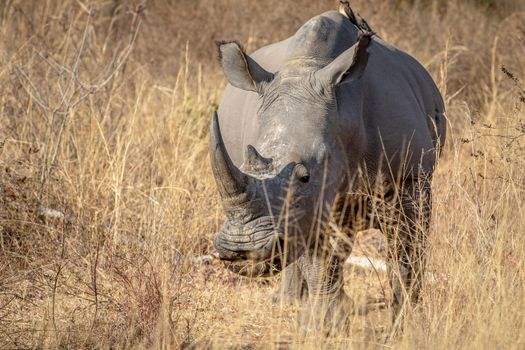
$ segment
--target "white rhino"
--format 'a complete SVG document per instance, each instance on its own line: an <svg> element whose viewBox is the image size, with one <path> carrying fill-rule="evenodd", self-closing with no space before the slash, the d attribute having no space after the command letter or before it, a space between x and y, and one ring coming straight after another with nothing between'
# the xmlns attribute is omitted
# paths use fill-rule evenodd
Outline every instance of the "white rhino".
<svg viewBox="0 0 525 350"><path fill-rule="evenodd" d="M382 230L390 241L389 260L393 297L394 321L398 319L406 300L416 301L419 295L424 264L423 253L431 206L431 180L440 148L444 144L446 127L443 98L428 72L410 55L386 43L340 12L330 11L310 19L290 38L264 47L248 56L237 42L218 42L221 64L228 83L218 111L212 117L210 147L212 167L227 219L213 242L220 258L228 263L229 268L245 275L261 275L285 268L281 293L288 296L306 295L308 302L302 317L316 317L321 322L342 323L349 301L342 288L342 267L341 246L350 249L354 233L360 229L375 227Z"/></svg>

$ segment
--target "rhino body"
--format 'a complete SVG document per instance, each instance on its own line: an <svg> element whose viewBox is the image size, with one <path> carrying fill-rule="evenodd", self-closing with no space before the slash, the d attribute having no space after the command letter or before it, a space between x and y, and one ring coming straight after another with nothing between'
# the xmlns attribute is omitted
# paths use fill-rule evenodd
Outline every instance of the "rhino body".
<svg viewBox="0 0 525 350"><path fill-rule="evenodd" d="M217 113L213 115L210 146L212 166L226 214L226 220L214 243L221 259L228 261L232 269L245 274L264 274L285 266L281 296L308 296L305 315L339 323L349 302L342 289L342 258L335 253L344 246L346 255L351 249L352 237L357 230L374 227L381 229L392 242L389 257L394 299L394 319L400 315L407 296L417 300L422 272L425 233L430 213L430 182L440 148L444 143L446 126L443 99L429 73L411 56L361 29L341 12L329 11L309 20L290 38L262 48L248 56L236 42L219 43L220 60L228 83ZM330 222L349 239L337 243ZM381 203L391 215L379 215Z"/></svg>

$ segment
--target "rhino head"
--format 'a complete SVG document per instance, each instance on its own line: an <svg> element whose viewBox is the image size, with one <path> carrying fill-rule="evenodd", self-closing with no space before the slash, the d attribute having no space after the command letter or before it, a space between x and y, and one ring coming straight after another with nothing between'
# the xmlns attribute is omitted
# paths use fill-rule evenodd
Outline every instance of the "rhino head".
<svg viewBox="0 0 525 350"><path fill-rule="evenodd" d="M229 261L229 268L246 275L263 275L280 268L284 261L290 262L318 241L339 190L347 185L362 151L364 133L362 119L363 98L360 79L367 64L370 35L362 35L356 44L328 63L306 58L288 61L276 74L268 72L249 56L234 42L219 44L220 60L226 78L233 87L258 93L257 132L256 142L244 148L244 164L238 169L228 155L222 137L217 114L213 114L210 141L210 148L212 168L227 218L213 242L222 260ZM345 85L344 96L339 96L339 87Z"/></svg>

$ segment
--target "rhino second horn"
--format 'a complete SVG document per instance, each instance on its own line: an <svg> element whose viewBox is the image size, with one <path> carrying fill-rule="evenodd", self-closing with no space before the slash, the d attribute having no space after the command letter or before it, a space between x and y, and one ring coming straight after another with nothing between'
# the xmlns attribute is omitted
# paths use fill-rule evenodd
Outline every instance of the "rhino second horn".
<svg viewBox="0 0 525 350"><path fill-rule="evenodd" d="M247 175L243 174L233 163L228 155L221 135L217 113L213 111L210 138L210 154L212 169L217 186L225 207L229 207L246 201L248 197L247 185L248 181Z"/></svg>
<svg viewBox="0 0 525 350"><path fill-rule="evenodd" d="M273 159L269 158L266 158L260 155L256 149L252 145L248 145L246 149L245 156L245 162L250 170L255 171L261 171L266 170L270 165Z"/></svg>

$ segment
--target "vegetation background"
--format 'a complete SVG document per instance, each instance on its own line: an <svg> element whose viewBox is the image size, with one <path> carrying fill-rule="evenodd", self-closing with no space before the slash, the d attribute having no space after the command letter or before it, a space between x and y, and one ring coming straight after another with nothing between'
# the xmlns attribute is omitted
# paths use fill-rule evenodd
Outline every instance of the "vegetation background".
<svg viewBox="0 0 525 350"><path fill-rule="evenodd" d="M250 51L290 35L308 18L338 6L334 1L148 0L3 0L0 9L0 349L59 348L159 349L164 348L381 348L418 349L484 348L525 349L525 55L525 0L476 1L472 0L354 0L352 5L384 39L414 55L430 71L446 99L449 132L445 151L434 179L434 206L429 265L433 278L426 284L422 303L410 313L404 335L389 340L389 309L380 307L388 298L388 288L382 275L348 270L347 292L360 304L371 304L368 316L354 316L352 333L328 339L301 337L294 324L297 306L273 305L269 296L278 279L242 279L214 264L197 264L191 257L212 252L211 238L221 223L222 214L209 165L207 145L210 114L217 106L225 83L216 60L214 40L236 38ZM364 253L381 254L366 247Z"/></svg>

